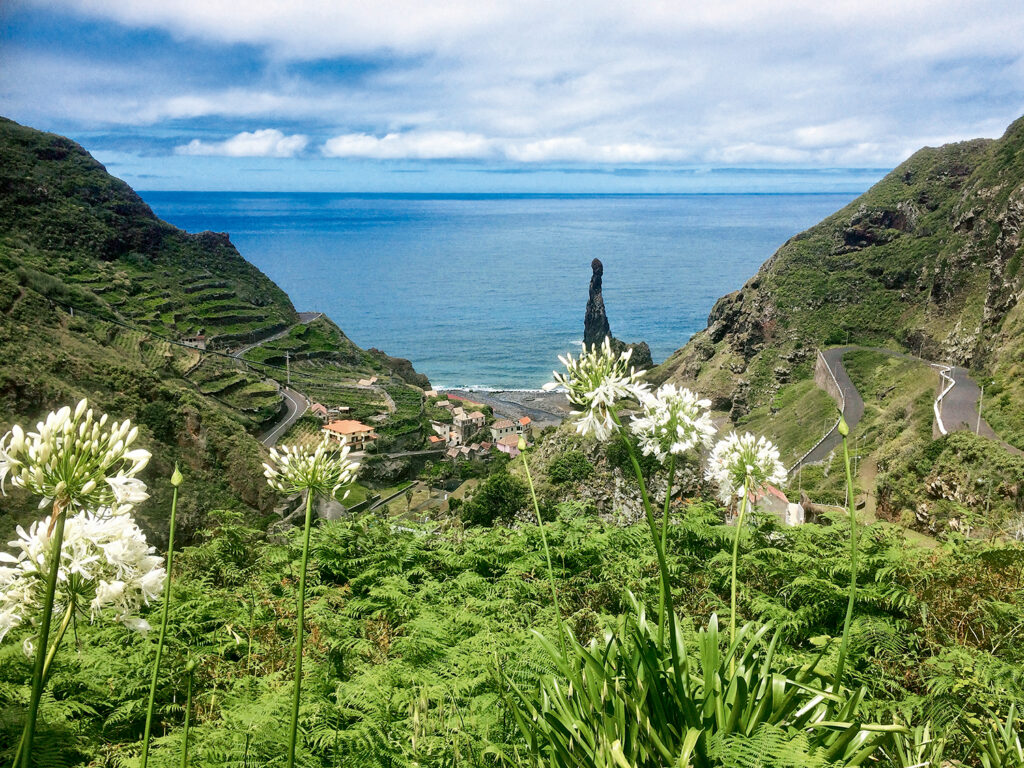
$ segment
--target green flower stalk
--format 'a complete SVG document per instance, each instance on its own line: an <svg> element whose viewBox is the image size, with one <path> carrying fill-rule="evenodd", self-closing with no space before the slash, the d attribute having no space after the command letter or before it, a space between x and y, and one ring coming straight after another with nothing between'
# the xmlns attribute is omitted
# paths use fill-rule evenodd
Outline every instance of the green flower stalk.
<svg viewBox="0 0 1024 768"><path fill-rule="evenodd" d="M296 628L294 689L290 728L287 767L294 768L299 709L301 696L302 660L304 633L304 604L314 497L318 495L337 497L338 492L353 481L359 465L348 460L350 448L345 442L337 443L326 435L313 449L301 446L283 446L280 451L270 448L271 462L264 464L266 480L272 488L286 494L306 493L306 502L302 557L300 570ZM347 489L341 499L349 494Z"/></svg>
<svg viewBox="0 0 1024 768"><path fill-rule="evenodd" d="M643 390L637 392L643 411L630 422L630 430L635 436L644 455L653 455L662 463L669 459L668 478L661 531L661 551L667 553L667 532L677 458L696 448L710 448L717 430L710 415L710 401L701 398L690 390L670 383L662 386L655 392ZM666 590L662 589L659 606L659 644L663 641L666 624Z"/></svg>
<svg viewBox="0 0 1024 768"><path fill-rule="evenodd" d="M559 641L563 654L565 653L565 630L558 600L558 596L553 571L552 561L536 494L525 451L527 447L526 439L519 437L518 447L526 475L545 555L554 608L559 628Z"/></svg>
<svg viewBox="0 0 1024 768"><path fill-rule="evenodd" d="M172 574L176 509L178 497L178 490L183 480L182 476L176 463L171 479L171 484L173 488L171 509L169 525L169 536L166 567L167 574L164 587L162 615L161 624L156 654L153 667L144 732L141 762L142 768L147 768L152 721L161 660L166 634L172 589Z"/></svg>
<svg viewBox="0 0 1024 768"><path fill-rule="evenodd" d="M739 435L733 432L716 444L708 461L705 475L708 480L717 483L719 490L719 498L726 504L730 504L738 494L742 493L740 511L736 526L732 556L731 587L730 645L734 644L736 636L736 617L737 575L739 543L749 495L769 484L782 485L786 479L786 471L781 463L778 450L769 440L746 433ZM731 672L736 668L734 661Z"/></svg>
<svg viewBox="0 0 1024 768"><path fill-rule="evenodd" d="M66 406L49 414L44 421L38 423L34 432L26 432L18 425L0 439L0 493L7 493L4 484L9 475L12 484L40 497L40 508L53 505L49 524L50 552L33 667L32 686L24 734L21 761L23 768L29 768L44 679L45 658L48 651L49 633L58 578L67 515L83 509L96 510L107 506L113 514L124 513L148 497L145 484L135 477L148 464L150 453L141 449L128 450L139 434L129 421L109 423L106 413L97 420L84 398L73 410Z"/></svg>
<svg viewBox="0 0 1024 768"><path fill-rule="evenodd" d="M189 660L185 668L187 676L187 693L185 709L185 718L183 728L183 737L180 764L180 768L186 768L188 763L188 755L192 702L194 671L196 664L194 660Z"/></svg>
<svg viewBox="0 0 1024 768"><path fill-rule="evenodd" d="M849 634L853 613L857 589L858 549L858 531L855 510L853 491L853 482L848 444L849 427L842 416L837 429L842 437L843 452L847 485L847 504L851 528L850 583L847 608L845 617L833 691L838 692L841 686L849 642Z"/></svg>
<svg viewBox="0 0 1024 768"><path fill-rule="evenodd" d="M736 630L737 598L737 577L739 544L750 494L750 483L748 479L744 484L739 514L737 520L732 552L730 592L730 647L735 643ZM730 667L730 672L735 672L735 654Z"/></svg>

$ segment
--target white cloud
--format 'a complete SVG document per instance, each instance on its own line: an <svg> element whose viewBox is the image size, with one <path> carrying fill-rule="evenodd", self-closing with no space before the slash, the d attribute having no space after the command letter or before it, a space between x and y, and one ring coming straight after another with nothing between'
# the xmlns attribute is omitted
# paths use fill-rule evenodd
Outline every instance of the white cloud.
<svg viewBox="0 0 1024 768"><path fill-rule="evenodd" d="M10 113L49 116L40 122L76 121L91 128L130 124L160 128L172 121L195 121L211 126L223 119L227 133L249 125L299 124L325 156L382 159L496 159L519 162L791 164L890 165L936 136L991 136L1024 111L1024 7L1018 0L726 0L710 3L682 3L669 0L516 0L449 0L431 3L420 0L250 0L243 11L223 0L19 0L22 5L162 32L196 50L212 49L221 67L237 43L260 51L260 65L211 76L200 62L181 61L181 72L145 63L112 65L113 54L47 52L61 66L44 66L8 49L0 50L1 92ZM193 142L180 151L228 153L231 140L221 143ZM74 73L93 69L102 60L107 71L97 83ZM346 57L329 77L333 57Z"/></svg>
<svg viewBox="0 0 1024 768"><path fill-rule="evenodd" d="M207 142L196 139L175 148L176 154L187 155L240 157L264 157L283 158L294 157L304 150L309 140L307 136L298 134L287 136L277 129L263 129L250 132L242 132L222 142Z"/></svg>
<svg viewBox="0 0 1024 768"><path fill-rule="evenodd" d="M432 160L437 159L475 159L487 157L493 153L492 142L482 136L455 131L425 131L423 132L390 133L380 138L366 134L347 134L334 137L325 142L322 151L325 156L336 158L410 159Z"/></svg>
<svg viewBox="0 0 1024 768"><path fill-rule="evenodd" d="M557 137L527 142L506 138L490 138L458 131L411 131L390 133L380 138L366 134L346 134L329 139L321 149L325 157L418 160L455 159L504 159L526 163L561 162L620 163L651 163L682 159L683 155L679 149L659 147L641 143L601 144L595 145L580 137Z"/></svg>
<svg viewBox="0 0 1024 768"><path fill-rule="evenodd" d="M510 160L533 163L559 161L603 163L651 163L682 160L685 156L683 150L672 148L666 148L640 143L627 143L594 145L584 139L577 137L557 137L520 144L511 144L505 148L505 154Z"/></svg>

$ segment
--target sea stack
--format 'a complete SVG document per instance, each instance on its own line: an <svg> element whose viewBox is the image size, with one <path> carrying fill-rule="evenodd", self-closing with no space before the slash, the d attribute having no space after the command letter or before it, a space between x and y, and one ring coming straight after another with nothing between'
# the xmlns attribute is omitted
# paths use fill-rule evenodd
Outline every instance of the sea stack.
<svg viewBox="0 0 1024 768"><path fill-rule="evenodd" d="M584 344L588 346L601 344L605 338L611 336L610 326L607 317L603 300L602 289L603 263L595 257L592 262L592 275L590 283L589 297L586 309L584 333Z"/></svg>
<svg viewBox="0 0 1024 768"><path fill-rule="evenodd" d="M612 349L617 353L632 348L631 364L638 369L649 369L654 366L649 347L646 342L627 344L614 338L611 333L602 294L603 264L596 258L591 262L592 272L589 295L585 316L584 329L584 343L587 347L602 344L606 337L611 339Z"/></svg>

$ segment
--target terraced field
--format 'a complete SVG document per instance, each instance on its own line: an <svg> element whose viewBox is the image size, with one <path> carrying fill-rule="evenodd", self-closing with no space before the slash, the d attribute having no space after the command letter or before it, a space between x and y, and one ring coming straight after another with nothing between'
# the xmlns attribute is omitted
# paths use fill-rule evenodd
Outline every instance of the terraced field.
<svg viewBox="0 0 1024 768"><path fill-rule="evenodd" d="M278 415L281 407L282 399L276 383L263 378L246 368L241 364L225 358L214 356L205 356L200 365L190 372L188 377L201 394L210 396L236 411L251 425L257 427L264 425Z"/></svg>

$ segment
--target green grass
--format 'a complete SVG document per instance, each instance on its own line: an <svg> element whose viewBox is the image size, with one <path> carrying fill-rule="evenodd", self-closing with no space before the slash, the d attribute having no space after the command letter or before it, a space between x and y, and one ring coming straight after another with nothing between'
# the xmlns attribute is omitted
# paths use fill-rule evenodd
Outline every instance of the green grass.
<svg viewBox="0 0 1024 768"><path fill-rule="evenodd" d="M783 386L775 395L769 403L754 410L737 422L737 428L769 437L779 447L784 463L788 466L814 446L826 431L832 427L838 417L837 406L826 393L817 387L812 379L805 379L794 384Z"/></svg>

